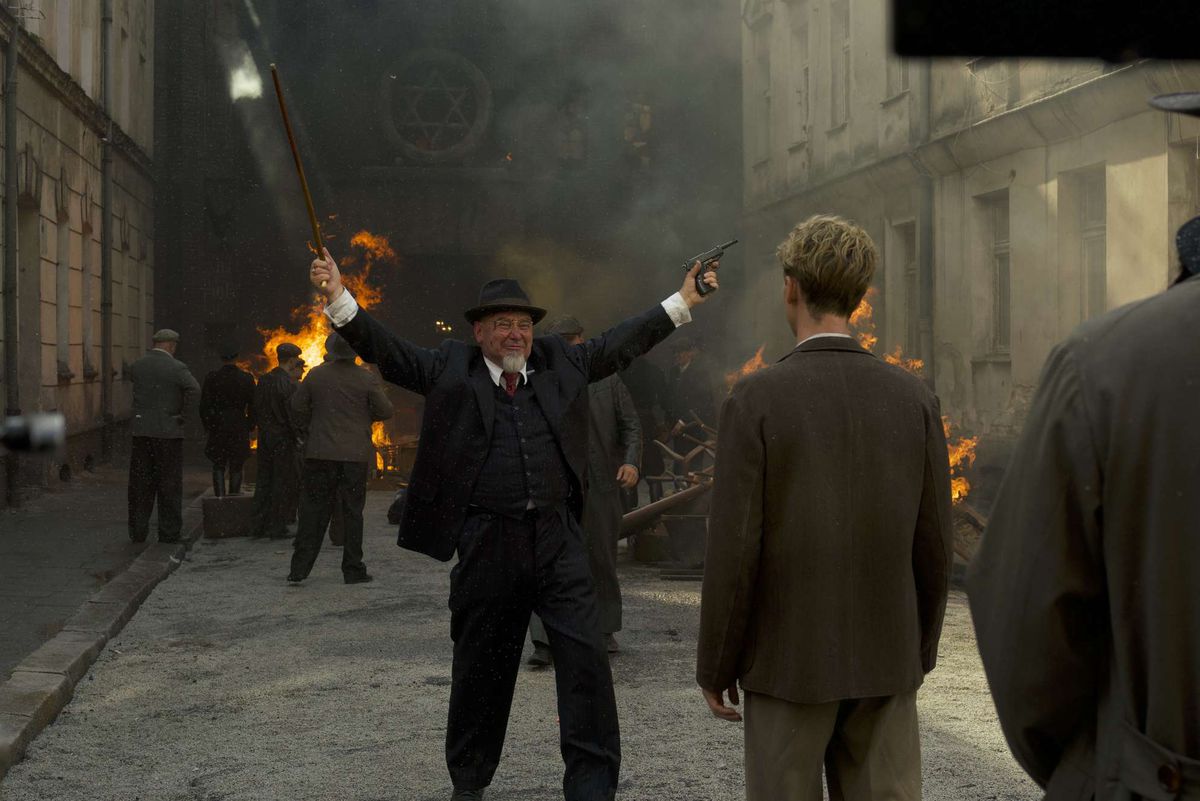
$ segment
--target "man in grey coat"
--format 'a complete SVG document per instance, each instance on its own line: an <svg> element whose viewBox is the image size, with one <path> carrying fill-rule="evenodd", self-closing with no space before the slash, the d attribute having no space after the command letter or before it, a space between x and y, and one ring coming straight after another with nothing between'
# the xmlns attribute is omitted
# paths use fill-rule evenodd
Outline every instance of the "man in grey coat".
<svg viewBox="0 0 1200 801"><path fill-rule="evenodd" d="M346 584L369 582L373 580L362 561L363 512L368 474L375 461L375 450L371 435L372 423L390 418L395 410L375 375L355 363L356 354L346 341L334 332L325 341L326 361L311 370L290 399L292 418L299 429L306 430L298 528L288 581L300 582L308 576L316 560L335 506L340 506L344 540L342 560L343 577Z"/></svg>
<svg viewBox="0 0 1200 801"><path fill-rule="evenodd" d="M1019 442L966 581L978 643L1002 726L1017 760L1046 791L1046 800L1200 799L1200 423L1200 217L1182 227L1176 241L1185 273L1167 292L1117 309L1082 325L1050 354Z"/></svg>
<svg viewBox="0 0 1200 801"><path fill-rule="evenodd" d="M632 398L618 373L588 386L588 392L582 397L588 406L589 432L585 496L582 527L587 543L590 570L599 606L601 628L609 654L620 650L614 634L622 628L622 603L616 564L619 529L623 508L621 491L637 485L642 451L642 432L640 420ZM535 649L528 662L535 666L549 665L553 661L545 628L535 614L531 619L530 632ZM548 333L560 335L569 345L583 344L583 327L576 317L563 316L548 326Z"/></svg>
<svg viewBox="0 0 1200 801"><path fill-rule="evenodd" d="M797 226L779 248L788 322L799 343L776 364L739 381L722 409L703 588L697 678L711 711L722 719L737 721L738 681L746 694L745 754L747 799L754 801L821 801L823 770L831 798L846 801L921 798L921 766L915 693L936 661L952 561L951 499L947 450L937 399L922 380L873 356L850 335L848 318L869 288L878 258L874 243L861 227L835 217L815 216Z"/></svg>
<svg viewBox="0 0 1200 801"><path fill-rule="evenodd" d="M184 363L174 358L180 335L171 329L161 329L152 336L153 348L130 367L133 390L131 432L132 436L128 496L128 525L130 540L141 543L148 537L149 519L157 501L158 507L158 541L166 543L179 541L182 522L182 447L184 422L197 401L200 387Z"/></svg>

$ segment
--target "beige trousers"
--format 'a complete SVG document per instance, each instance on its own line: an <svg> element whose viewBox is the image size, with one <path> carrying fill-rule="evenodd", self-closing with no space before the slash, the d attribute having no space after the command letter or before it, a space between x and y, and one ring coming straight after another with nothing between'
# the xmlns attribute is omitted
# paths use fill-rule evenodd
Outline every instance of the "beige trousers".
<svg viewBox="0 0 1200 801"><path fill-rule="evenodd" d="M822 771L827 779L830 801L921 801L921 764L915 691L890 697L844 700L821 704L798 704L747 691L745 702L745 764L747 801L822 801Z"/></svg>

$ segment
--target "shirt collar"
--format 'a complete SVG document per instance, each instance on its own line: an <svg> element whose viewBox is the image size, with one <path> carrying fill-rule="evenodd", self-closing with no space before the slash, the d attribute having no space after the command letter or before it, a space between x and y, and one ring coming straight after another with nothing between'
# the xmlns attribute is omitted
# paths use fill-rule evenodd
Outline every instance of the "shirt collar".
<svg viewBox="0 0 1200 801"><path fill-rule="evenodd" d="M496 364L485 356L484 360L487 367L493 383L499 387L501 384L501 380L503 372L502 366ZM520 372L522 379L522 384L528 383L528 375L532 372L528 367L528 361L526 361L526 365Z"/></svg>
<svg viewBox="0 0 1200 801"><path fill-rule="evenodd" d="M838 333L817 333L797 343L796 347L799 347L808 342L814 339L822 337L837 337L853 339L853 335Z"/></svg>
<svg viewBox="0 0 1200 801"><path fill-rule="evenodd" d="M156 351L172 357L173 359L173 355L169 352L161 348L156 347L151 349L152 351Z"/></svg>

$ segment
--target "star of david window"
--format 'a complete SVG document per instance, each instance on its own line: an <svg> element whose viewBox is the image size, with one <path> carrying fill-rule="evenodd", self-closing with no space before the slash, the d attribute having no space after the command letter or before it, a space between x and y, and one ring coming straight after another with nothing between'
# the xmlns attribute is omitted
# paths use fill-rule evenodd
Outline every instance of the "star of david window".
<svg viewBox="0 0 1200 801"><path fill-rule="evenodd" d="M477 67L461 56L447 50L419 50L383 76L381 90L384 130L390 142L408 159L426 163L457 161L472 153L480 144L490 122L492 99L490 87Z"/></svg>

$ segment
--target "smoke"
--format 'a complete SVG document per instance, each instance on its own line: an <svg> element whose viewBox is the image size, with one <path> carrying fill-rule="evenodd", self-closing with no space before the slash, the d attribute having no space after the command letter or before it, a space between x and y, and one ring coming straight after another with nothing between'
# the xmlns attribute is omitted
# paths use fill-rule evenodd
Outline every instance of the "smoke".
<svg viewBox="0 0 1200 801"><path fill-rule="evenodd" d="M336 213L350 230L365 228L389 237L405 264L403 275L372 274L385 286L386 299L377 312L397 333L428 345L443 334L443 323L474 303L479 284L500 274L518 278L539 306L580 317L593 333L664 298L682 284L684 259L737 235L741 201L740 19L736 5L720 0L602 0L586 3L557 0L454 0L407 3L355 0L334 4L312 0L256 0L252 47L260 71L276 60L287 79L289 110L302 135L305 162L321 214ZM398 146L395 129L402 88L415 76L401 74L414 53L448 53L473 65L490 90L490 122L471 145L450 159ZM252 139L282 139L270 92L240 99ZM287 162L274 158L260 166L288 210L300 208L284 174ZM444 81L456 103L473 82L448 63L414 78ZM720 297L698 316L698 329L726 329ZM727 287L747 286L736 251L725 263ZM484 105L474 99L449 110L468 119ZM292 307L306 286L287 284ZM298 230L292 211L282 225L291 236ZM419 125L400 132L420 140ZM446 108L421 107L436 119ZM258 320L268 328L282 321Z"/></svg>

